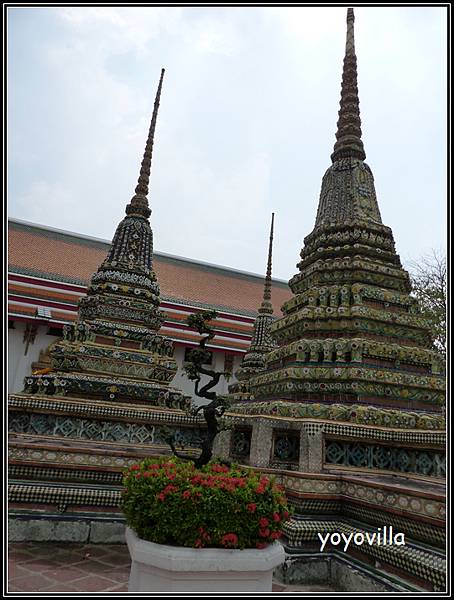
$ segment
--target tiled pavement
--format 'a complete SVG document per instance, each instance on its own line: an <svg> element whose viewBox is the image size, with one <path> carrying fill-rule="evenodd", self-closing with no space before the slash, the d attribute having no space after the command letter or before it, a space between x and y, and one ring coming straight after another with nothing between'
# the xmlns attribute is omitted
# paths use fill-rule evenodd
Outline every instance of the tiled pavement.
<svg viewBox="0 0 454 600"><path fill-rule="evenodd" d="M96 545L72 543L42 543L25 542L9 544L8 568L9 592L20 591L35 591L58 592L68 591L89 592L101 591L118 592L127 591L127 582L129 577L130 561L127 545Z"/></svg>
<svg viewBox="0 0 454 600"><path fill-rule="evenodd" d="M123 592L127 591L127 582L129 577L130 563L129 553L126 545L101 545L70 543L45 543L23 542L9 544L9 574L9 592ZM272 590L278 592L305 591L329 591L330 587L314 586L287 586L275 583Z"/></svg>

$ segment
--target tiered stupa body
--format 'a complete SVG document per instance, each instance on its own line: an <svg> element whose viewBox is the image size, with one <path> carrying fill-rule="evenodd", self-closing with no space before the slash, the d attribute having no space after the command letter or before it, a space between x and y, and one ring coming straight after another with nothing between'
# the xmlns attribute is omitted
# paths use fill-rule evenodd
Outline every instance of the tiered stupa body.
<svg viewBox="0 0 454 600"><path fill-rule="evenodd" d="M249 384L251 377L261 372L265 371L266 365L265 358L268 353L276 347L276 346L270 334L270 329L274 320L273 316L273 307L271 301L271 289L272 281L271 277L272 263L272 252L274 225L274 212L272 218L269 241L267 269L266 273L262 303L258 309L258 314L254 323L253 333L250 345L242 360L241 364L235 373L237 382L229 386L229 394L232 401L241 400L252 400L253 396L251 392Z"/></svg>
<svg viewBox="0 0 454 600"><path fill-rule="evenodd" d="M248 378L249 396L235 401L227 411L231 430L220 435L218 449L225 457L275 472L287 491L298 518L285 525L285 543L294 557L282 577L294 582L307 583L314 572L314 561L330 561L331 572L340 574L349 563L349 571L342 585L351 579L360 559L361 578L367 573L371 590L444 589L446 568L443 552L445 536L445 425L443 410L445 383L441 358L433 348L429 329L412 297L409 277L396 253L391 229L382 223L371 170L367 164L361 136L352 8L347 11L347 35L338 126L331 165L324 175L314 230L305 238L297 273L288 283L294 296L282 306L283 316L272 323L270 329L277 346L265 355L265 368ZM321 553L319 535L376 533L389 525L406 536L407 547L352 546L345 554L329 544ZM395 573L406 583L402 588L393 578Z"/></svg>
<svg viewBox="0 0 454 600"><path fill-rule="evenodd" d="M51 365L25 378L25 392L9 395L10 465L10 495L12 514L30 517L49 514L54 517L55 505L75 516L96 511L105 521L107 512L117 516L122 469L142 456L170 451L166 442L167 428L178 429L178 440L191 448L204 433L199 421L185 414L191 399L170 385L177 370L172 341L159 333L163 318L160 310L159 286L153 268L153 245L149 217L151 213L147 200L154 136L164 72L160 79L147 141L135 194L126 208L126 216L118 226L108 255L92 278L87 295L80 300L78 318L75 323L64 328L63 339L52 344L50 349ZM84 536L81 526L73 535Z"/></svg>

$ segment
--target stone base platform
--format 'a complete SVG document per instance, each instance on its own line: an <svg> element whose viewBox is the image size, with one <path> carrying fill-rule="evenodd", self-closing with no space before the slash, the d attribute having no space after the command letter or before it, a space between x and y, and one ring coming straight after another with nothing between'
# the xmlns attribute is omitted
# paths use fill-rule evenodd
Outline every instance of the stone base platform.
<svg viewBox="0 0 454 600"><path fill-rule="evenodd" d="M61 517L50 515L31 515L11 514L8 523L8 538L10 542L51 542L60 543L67 542L91 544L125 544L125 520L120 516L104 516L97 519L92 515L82 516Z"/></svg>

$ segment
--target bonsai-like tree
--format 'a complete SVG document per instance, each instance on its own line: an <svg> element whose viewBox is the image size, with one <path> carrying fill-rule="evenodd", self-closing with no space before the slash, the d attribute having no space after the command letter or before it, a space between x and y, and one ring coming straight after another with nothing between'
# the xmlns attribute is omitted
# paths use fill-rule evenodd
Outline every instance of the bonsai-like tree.
<svg viewBox="0 0 454 600"><path fill-rule="evenodd" d="M175 456L184 460L191 460L198 469L207 463L213 458L213 445L217 434L226 428L220 426L218 419L223 415L228 405L227 398L218 395L213 389L219 382L222 376L229 378L231 373L218 372L206 367L210 363L211 353L206 348L207 343L215 336L214 328L208 324L217 317L217 311L208 310L192 314L186 320L187 324L203 336L199 343L199 347L191 350L188 354L188 362L184 368L188 379L195 382L195 394L199 397L210 401L197 407L192 407L191 414L195 416L202 412L207 425L207 432L201 443L201 453L197 458L180 452L176 448L174 435L167 434L167 440ZM202 374L209 377L209 381L200 387Z"/></svg>
<svg viewBox="0 0 454 600"><path fill-rule="evenodd" d="M447 267L445 255L440 251L432 250L432 252L421 257L416 261L409 262L410 270L410 275L413 289L411 294L418 299L423 316L425 317L430 327L434 347L446 361L446 316L447 294Z"/></svg>

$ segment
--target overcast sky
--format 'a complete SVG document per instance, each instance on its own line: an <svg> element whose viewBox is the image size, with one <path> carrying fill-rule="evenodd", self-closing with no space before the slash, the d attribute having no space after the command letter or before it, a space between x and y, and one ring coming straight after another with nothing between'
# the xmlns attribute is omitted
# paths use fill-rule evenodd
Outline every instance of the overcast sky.
<svg viewBox="0 0 454 600"><path fill-rule="evenodd" d="M9 216L110 240L134 191L161 67L166 69L155 141L150 196L155 250L259 273L265 270L270 212L276 212L273 276L288 280L295 272L303 239L313 229L323 173L329 166L335 136L346 28L346 7L287 7L210 7L206 8L114 7L8 8L8 64ZM373 171L383 222L393 228L397 250L404 262L446 245L446 7L356 7L355 35L363 137L368 163Z"/></svg>

